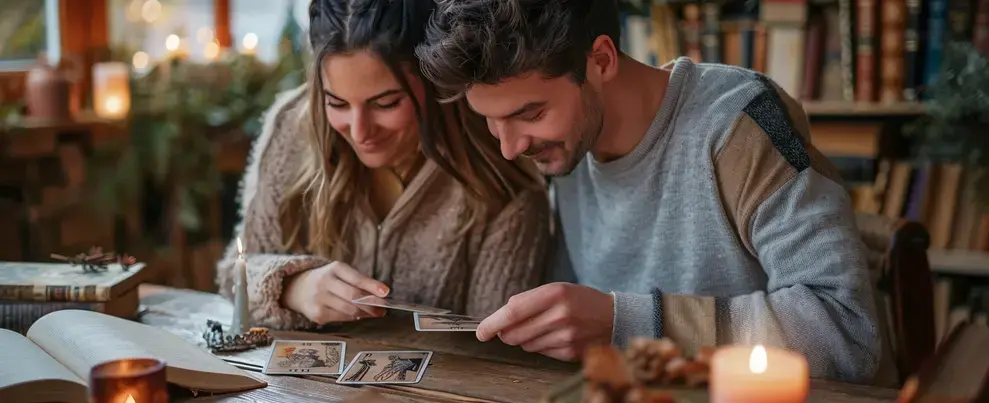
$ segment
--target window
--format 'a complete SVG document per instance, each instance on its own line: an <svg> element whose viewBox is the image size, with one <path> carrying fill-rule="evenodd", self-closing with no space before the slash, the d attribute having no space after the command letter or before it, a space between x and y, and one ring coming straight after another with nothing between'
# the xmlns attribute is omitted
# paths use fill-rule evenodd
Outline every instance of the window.
<svg viewBox="0 0 989 403"><path fill-rule="evenodd" d="M205 62L215 57L215 48L210 45L214 38L215 20L215 5L213 0L108 0L110 28L110 41L118 50L132 54L139 51L145 52L151 61L164 59L168 54L167 43L174 44L178 38L179 52L192 61ZM310 0L230 0L231 51L253 52L260 61L267 63L277 62L279 41L287 23L297 24L304 30L308 25L308 7Z"/></svg>
<svg viewBox="0 0 989 403"><path fill-rule="evenodd" d="M145 51L151 60L162 60L168 55L167 42L176 42L168 39L174 34L177 39L177 51L185 55L189 60L202 62L207 60L207 45L213 41L214 15L214 5L212 0L108 0L109 41L119 51L130 53Z"/></svg>
<svg viewBox="0 0 989 403"><path fill-rule="evenodd" d="M246 42L254 42L256 37L256 55L260 61L267 63L277 62L279 41L287 24L293 22L299 25L303 31L308 30L308 7L311 0L231 0L231 29L232 45L235 49L242 50Z"/></svg>
<svg viewBox="0 0 989 403"><path fill-rule="evenodd" d="M23 69L35 63L38 56L44 52L52 63L59 61L58 4L58 0L3 0L3 11L0 15L0 38L8 38L0 41L0 70Z"/></svg>

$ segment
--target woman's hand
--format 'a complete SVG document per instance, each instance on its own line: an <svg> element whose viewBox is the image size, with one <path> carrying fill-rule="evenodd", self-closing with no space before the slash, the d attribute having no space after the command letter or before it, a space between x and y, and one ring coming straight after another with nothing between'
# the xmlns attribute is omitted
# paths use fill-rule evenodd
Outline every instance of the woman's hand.
<svg viewBox="0 0 989 403"><path fill-rule="evenodd" d="M310 270L288 277L282 297L283 305L305 316L310 320L321 325L326 323L352 321L362 318L383 316L384 308L353 304L352 300L369 295L384 297L389 293L388 287L381 283L360 273L345 263L334 262L319 268Z"/></svg>

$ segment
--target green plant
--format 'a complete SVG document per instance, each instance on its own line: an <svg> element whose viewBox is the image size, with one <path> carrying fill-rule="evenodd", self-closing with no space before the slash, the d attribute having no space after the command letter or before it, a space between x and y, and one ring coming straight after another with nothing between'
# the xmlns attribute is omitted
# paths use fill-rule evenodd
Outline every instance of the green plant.
<svg viewBox="0 0 989 403"><path fill-rule="evenodd" d="M261 131L261 115L272 103L276 94L303 84L306 53L302 48L299 27L292 22L284 30L277 64L271 65L261 64L252 56L229 52L216 62L203 65L176 58L155 67L148 74L131 79L131 109L126 121L128 134L121 142L97 149L89 162L93 205L101 212L114 215L124 213L126 206L138 205L154 212L145 233L159 236L150 243L161 245L171 229L177 225L190 234L193 242L203 226L203 214L221 189L221 179L215 158L224 141L249 141Z"/></svg>
<svg viewBox="0 0 989 403"><path fill-rule="evenodd" d="M907 134L915 139L915 154L921 161L960 163L980 174L976 182L976 200L984 208L989 208L989 176L986 172L989 167L989 55L981 54L969 42L946 43L940 72L935 82L925 90L930 98L925 104L926 113L907 128Z"/></svg>

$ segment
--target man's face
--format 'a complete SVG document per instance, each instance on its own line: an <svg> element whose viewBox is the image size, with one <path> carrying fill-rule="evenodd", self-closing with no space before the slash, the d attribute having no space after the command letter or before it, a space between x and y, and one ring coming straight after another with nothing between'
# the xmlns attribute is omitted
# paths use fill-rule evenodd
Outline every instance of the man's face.
<svg viewBox="0 0 989 403"><path fill-rule="evenodd" d="M489 129L494 136L499 139L503 156L510 160L522 155L532 159L543 174L550 176L568 175L594 146L602 130L603 118L603 106L597 92L588 85L578 86L569 75L553 79L545 79L536 73L506 80L496 85L472 85L465 95L472 109L486 117Z"/></svg>

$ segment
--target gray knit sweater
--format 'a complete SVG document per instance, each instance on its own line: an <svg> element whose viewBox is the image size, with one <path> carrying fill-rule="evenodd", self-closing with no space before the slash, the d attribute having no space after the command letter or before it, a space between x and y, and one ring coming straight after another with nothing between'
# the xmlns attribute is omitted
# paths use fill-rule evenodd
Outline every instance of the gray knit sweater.
<svg viewBox="0 0 989 403"><path fill-rule="evenodd" d="M864 247L858 235L849 198L833 166L809 143L807 119L798 105L772 81L753 71L721 65L695 64L685 57L663 67L673 72L662 106L641 142L627 156L603 164L588 155L571 175L553 179L553 190L562 237L553 280L569 280L615 294L614 343L623 346L633 336L670 337L691 351L701 345L743 343L786 347L806 354L813 376L850 381L870 381L879 359L880 344Z"/></svg>

